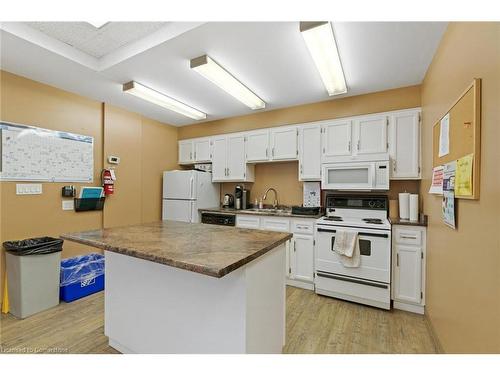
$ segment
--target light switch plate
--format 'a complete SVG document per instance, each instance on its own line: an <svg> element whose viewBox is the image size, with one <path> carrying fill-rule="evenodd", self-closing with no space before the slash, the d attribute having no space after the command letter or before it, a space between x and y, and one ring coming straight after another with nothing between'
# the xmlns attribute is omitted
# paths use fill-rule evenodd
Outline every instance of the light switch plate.
<svg viewBox="0 0 500 375"><path fill-rule="evenodd" d="M42 184L16 184L16 194L19 195L35 195L42 194Z"/></svg>
<svg viewBox="0 0 500 375"><path fill-rule="evenodd" d="M62 200L62 210L74 210L74 200L72 199L70 200Z"/></svg>

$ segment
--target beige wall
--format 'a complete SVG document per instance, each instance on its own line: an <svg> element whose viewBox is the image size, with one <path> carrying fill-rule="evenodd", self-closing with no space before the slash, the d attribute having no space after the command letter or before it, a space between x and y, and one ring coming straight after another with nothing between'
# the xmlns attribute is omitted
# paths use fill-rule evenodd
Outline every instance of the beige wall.
<svg viewBox="0 0 500 375"><path fill-rule="evenodd" d="M427 274L427 314L444 351L452 353L483 352L500 352L500 168L500 23L454 23L449 25L422 85L423 131L423 177L421 188L425 213L429 214ZM481 196L479 201L457 200L458 229L454 230L447 227L441 222L441 197L428 195L432 164L432 126L449 108L474 78L482 78Z"/></svg>
<svg viewBox="0 0 500 375"><path fill-rule="evenodd" d="M160 123L122 109L110 106L27 79L1 71L0 114L2 120L94 136L94 185L99 185L101 168L108 165L105 159L108 155L119 155L122 161L116 168L117 178L115 194L107 199L104 211L83 212L63 211L61 207L61 188L64 183L43 183L43 194L39 196L19 196L15 194L15 182L0 182L0 242L42 235L58 236L65 232L80 231L113 226L161 220L161 187L162 171L177 168L177 128ZM92 248L65 241L62 257L67 257L97 250ZM4 255L3 248L0 257L0 296L3 290ZM82 184L74 184L79 188Z"/></svg>
<svg viewBox="0 0 500 375"><path fill-rule="evenodd" d="M178 132L180 139L190 138L270 127L344 117L395 110L416 107L420 107L420 86L406 87L368 94L287 108L264 112L258 112L254 114L181 127ZM251 189L251 199L253 203L255 197L261 197L267 187L273 187L278 191L280 204L291 205L300 205L302 201L302 182L298 181L298 162L284 162L282 163L273 163L257 164L255 168L255 183L244 184ZM396 197L399 191L418 192L420 186L418 181L399 181L391 184L390 197ZM234 193L234 183L225 183L222 187L222 193Z"/></svg>

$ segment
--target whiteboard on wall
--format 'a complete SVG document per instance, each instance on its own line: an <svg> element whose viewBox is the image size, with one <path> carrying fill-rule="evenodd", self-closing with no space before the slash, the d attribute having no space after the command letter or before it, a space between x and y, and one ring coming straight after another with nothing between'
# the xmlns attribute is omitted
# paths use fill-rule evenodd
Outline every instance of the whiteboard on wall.
<svg viewBox="0 0 500 375"><path fill-rule="evenodd" d="M93 145L94 141L93 137L23 125L4 122L0 122L1 144L0 179L4 181L35 181L58 182L93 182Z"/></svg>

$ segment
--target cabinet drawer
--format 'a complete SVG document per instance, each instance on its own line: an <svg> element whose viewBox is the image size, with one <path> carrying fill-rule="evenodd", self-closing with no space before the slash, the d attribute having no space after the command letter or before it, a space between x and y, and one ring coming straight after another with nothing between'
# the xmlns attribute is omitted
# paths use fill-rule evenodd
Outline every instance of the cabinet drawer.
<svg viewBox="0 0 500 375"><path fill-rule="evenodd" d="M422 232L417 230L413 230L400 228L396 228L395 235L395 239L396 243L400 244L415 245L419 246L422 242Z"/></svg>
<svg viewBox="0 0 500 375"><path fill-rule="evenodd" d="M255 216L243 215L237 215L236 220L236 226L241 228L252 229L259 229L260 225L260 218Z"/></svg>
<svg viewBox="0 0 500 375"><path fill-rule="evenodd" d="M314 232L314 224L313 222L303 221L294 221L292 224L292 232L294 233L309 234L313 234Z"/></svg>
<svg viewBox="0 0 500 375"><path fill-rule="evenodd" d="M264 217L266 218L262 218L261 227L262 230L276 231L283 232L290 232L290 222L288 219L278 218L268 217Z"/></svg>

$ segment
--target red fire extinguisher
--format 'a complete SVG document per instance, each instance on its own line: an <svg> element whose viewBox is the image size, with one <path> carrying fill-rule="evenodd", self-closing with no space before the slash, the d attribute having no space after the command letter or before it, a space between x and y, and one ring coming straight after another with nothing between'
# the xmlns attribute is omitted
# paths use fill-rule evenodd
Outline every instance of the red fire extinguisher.
<svg viewBox="0 0 500 375"><path fill-rule="evenodd" d="M116 180L116 176L114 170L112 169L103 169L102 173L101 174L101 179L104 192L106 196L110 195L114 193L114 184Z"/></svg>

